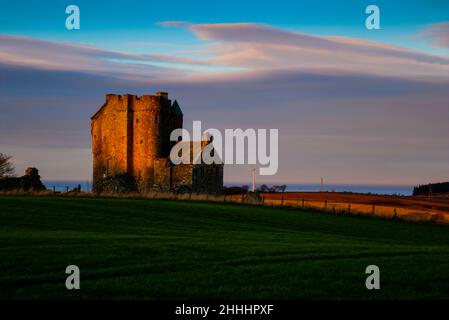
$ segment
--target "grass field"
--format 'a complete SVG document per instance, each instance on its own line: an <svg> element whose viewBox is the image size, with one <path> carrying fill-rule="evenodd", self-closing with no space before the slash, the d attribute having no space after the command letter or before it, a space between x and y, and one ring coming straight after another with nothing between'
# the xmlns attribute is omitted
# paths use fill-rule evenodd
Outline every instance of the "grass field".
<svg viewBox="0 0 449 320"><path fill-rule="evenodd" d="M87 298L163 299L198 298L351 299L384 299L449 298L449 230L448 226L424 225L302 211L297 209L258 207L246 205L191 202L173 202L159 200L0 196L0 298L19 299L51 298L58 299ZM381 272L381 291L368 291L365 287L365 267L371 264L379 265ZM72 264L79 266L81 273L81 290L66 290L65 285L65 267Z"/></svg>

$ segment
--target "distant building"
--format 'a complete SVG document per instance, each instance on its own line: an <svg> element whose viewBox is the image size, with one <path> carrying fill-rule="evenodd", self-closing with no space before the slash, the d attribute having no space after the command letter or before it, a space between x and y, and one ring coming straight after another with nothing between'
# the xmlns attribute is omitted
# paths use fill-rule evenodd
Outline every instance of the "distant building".
<svg viewBox="0 0 449 320"><path fill-rule="evenodd" d="M150 95L136 96L127 94L123 95L110 94L106 95L106 102L91 118L92 149L93 155L93 189L98 192L157 191L165 191L211 193L221 193L223 189L223 165L219 164L207 165L203 163L174 165L169 158L171 148L177 143L188 143L182 141L178 142L170 141L170 135L173 130L183 126L183 114L177 101L168 100L168 94L164 92L159 92L154 96ZM201 149L208 143L203 141Z"/></svg>
<svg viewBox="0 0 449 320"><path fill-rule="evenodd" d="M43 191L47 189L41 182L38 169L29 167L30 168L26 168L25 173L22 177L8 177L0 178L0 191Z"/></svg>

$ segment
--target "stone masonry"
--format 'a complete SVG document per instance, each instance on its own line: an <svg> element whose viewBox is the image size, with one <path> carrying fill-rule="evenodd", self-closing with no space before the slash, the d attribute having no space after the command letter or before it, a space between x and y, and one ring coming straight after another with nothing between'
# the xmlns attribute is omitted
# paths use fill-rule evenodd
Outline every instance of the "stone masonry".
<svg viewBox="0 0 449 320"><path fill-rule="evenodd" d="M170 133L175 129L183 127L183 114L177 102L168 99L168 94L164 92L158 92L155 96L147 95L142 96L107 94L105 103L91 118L92 149L93 155L93 187L95 192L164 191L214 193L221 193L223 189L223 165L217 164L207 165L203 163L173 165L169 158L170 151L176 142L170 141Z"/></svg>

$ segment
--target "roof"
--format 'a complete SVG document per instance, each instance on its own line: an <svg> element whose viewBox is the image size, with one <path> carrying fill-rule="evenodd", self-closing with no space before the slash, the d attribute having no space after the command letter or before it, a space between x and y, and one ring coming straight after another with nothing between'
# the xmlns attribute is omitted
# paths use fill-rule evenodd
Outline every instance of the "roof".
<svg viewBox="0 0 449 320"><path fill-rule="evenodd" d="M201 156L206 146L210 144L210 142L206 141L194 141L188 140L190 141L180 141L176 143L179 144L189 144L190 150L190 159L192 164L197 164L197 162L200 158L201 161ZM199 150L195 150L194 146L195 144L196 143L201 146L200 147ZM194 152L197 151L196 153Z"/></svg>
<svg viewBox="0 0 449 320"><path fill-rule="evenodd" d="M175 115L182 116L183 114L179 105L177 101L175 100L172 105L173 110L174 108L174 113Z"/></svg>

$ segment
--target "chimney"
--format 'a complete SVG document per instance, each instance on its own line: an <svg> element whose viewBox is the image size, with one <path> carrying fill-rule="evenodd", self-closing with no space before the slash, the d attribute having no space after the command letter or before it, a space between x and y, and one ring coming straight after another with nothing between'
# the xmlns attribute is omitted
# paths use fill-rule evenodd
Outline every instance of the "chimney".
<svg viewBox="0 0 449 320"><path fill-rule="evenodd" d="M168 93L166 92L158 91L156 94L157 97L162 97L164 99L168 99Z"/></svg>

